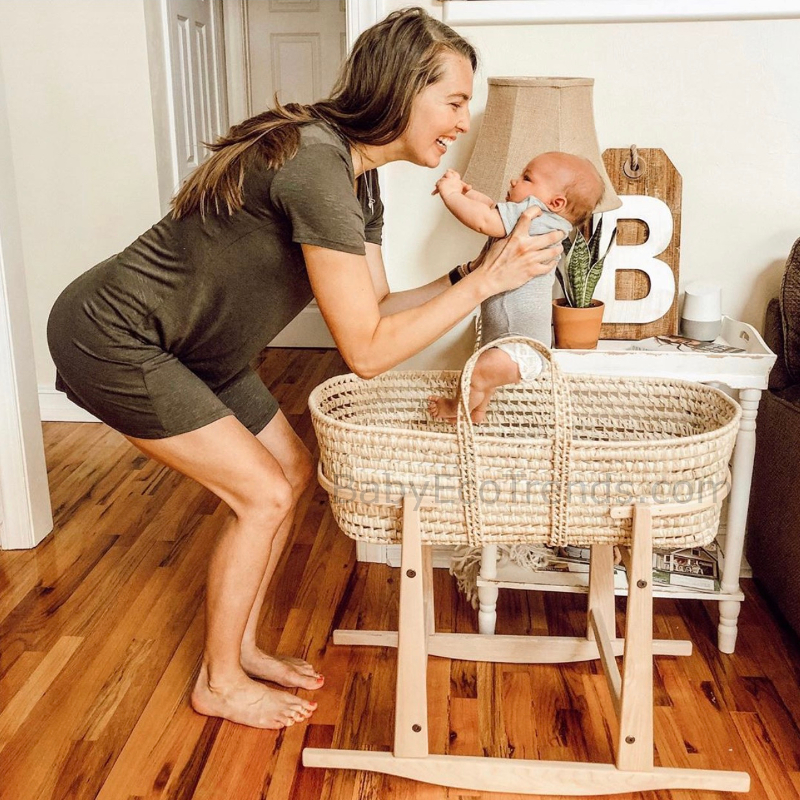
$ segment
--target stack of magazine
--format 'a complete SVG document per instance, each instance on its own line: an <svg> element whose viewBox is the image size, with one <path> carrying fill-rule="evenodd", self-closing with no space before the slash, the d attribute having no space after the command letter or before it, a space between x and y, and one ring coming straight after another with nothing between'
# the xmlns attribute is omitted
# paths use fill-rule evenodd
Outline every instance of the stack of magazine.
<svg viewBox="0 0 800 800"><path fill-rule="evenodd" d="M719 590L720 565L721 555L717 544L713 542L703 547L691 547L678 550L658 551L653 552L653 582L655 588L672 587L679 589L687 588L702 591L714 592ZM552 572L586 573L588 577L590 551L588 547L565 546L557 548L546 569ZM618 548L615 547L615 588L627 588L625 571Z"/></svg>
<svg viewBox="0 0 800 800"><path fill-rule="evenodd" d="M661 335L637 341L628 347L628 351L661 351L666 352L673 351L724 354L740 354L746 352L744 349L732 346L722 341L708 342L676 335Z"/></svg>

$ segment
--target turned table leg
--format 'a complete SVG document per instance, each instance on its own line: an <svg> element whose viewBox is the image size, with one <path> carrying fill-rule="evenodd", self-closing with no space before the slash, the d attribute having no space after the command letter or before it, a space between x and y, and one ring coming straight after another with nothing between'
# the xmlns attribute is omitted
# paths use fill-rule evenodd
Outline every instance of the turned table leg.
<svg viewBox="0 0 800 800"><path fill-rule="evenodd" d="M478 586L479 610L478 618L479 626L479 633L484 634L494 634L496 623L496 607L499 591L496 586ZM495 580L497 576L497 545L486 545L481 548L481 561L480 578L486 580Z"/></svg>
<svg viewBox="0 0 800 800"><path fill-rule="evenodd" d="M742 416L732 460L732 484L729 498L727 531L724 553L724 565L721 586L721 592L738 592L754 460L756 436L756 418L761 391L757 389L740 389L739 402L742 408ZM737 623L741 605L739 601L726 600L719 603L718 648L725 653L733 653L738 631Z"/></svg>

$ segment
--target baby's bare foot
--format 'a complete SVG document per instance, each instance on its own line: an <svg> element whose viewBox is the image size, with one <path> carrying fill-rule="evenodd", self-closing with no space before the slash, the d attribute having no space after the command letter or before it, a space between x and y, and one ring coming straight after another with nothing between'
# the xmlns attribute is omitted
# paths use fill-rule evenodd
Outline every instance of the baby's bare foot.
<svg viewBox="0 0 800 800"><path fill-rule="evenodd" d="M246 673L252 677L270 681L286 687L296 687L313 690L321 688L324 682L324 677L316 672L311 664L297 658L281 656L271 656L257 649L246 652L242 651L240 662Z"/></svg>
<svg viewBox="0 0 800 800"><path fill-rule="evenodd" d="M431 417L438 420L450 422L455 422L457 418L457 410L458 406L456 398L451 398L436 396L432 396L428 398L428 411Z"/></svg>
<svg viewBox="0 0 800 800"><path fill-rule="evenodd" d="M212 687L209 683L207 670L204 665L201 670L191 696L191 703L194 710L203 715L223 718L240 724L263 729L280 729L308 719L316 708L316 703L306 701L291 694L270 688L244 677L234 683Z"/></svg>

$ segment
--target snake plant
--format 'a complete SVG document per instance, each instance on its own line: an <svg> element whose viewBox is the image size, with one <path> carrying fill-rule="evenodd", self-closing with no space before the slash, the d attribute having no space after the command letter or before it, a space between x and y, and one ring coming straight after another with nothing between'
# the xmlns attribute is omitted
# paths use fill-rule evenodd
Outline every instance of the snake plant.
<svg viewBox="0 0 800 800"><path fill-rule="evenodd" d="M579 230L572 244L569 248L563 264L556 272L559 282L569 305L578 308L586 308L590 306L595 288L601 276L605 259L616 237L616 227L612 233L609 244L602 256L599 256L600 241L602 233L602 216L588 242Z"/></svg>

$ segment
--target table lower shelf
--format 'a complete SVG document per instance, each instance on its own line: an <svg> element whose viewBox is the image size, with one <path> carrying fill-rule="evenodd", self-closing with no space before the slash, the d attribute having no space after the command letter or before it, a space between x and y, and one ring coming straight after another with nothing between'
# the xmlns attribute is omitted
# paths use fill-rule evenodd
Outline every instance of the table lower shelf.
<svg viewBox="0 0 800 800"><path fill-rule="evenodd" d="M539 572L535 582L528 580L520 581L499 579L490 581L478 579L477 586L523 590L588 594L588 585L580 580L582 573L555 573ZM715 601L744 601L744 596L740 589L734 592L706 591L681 587L660 586L654 583L653 594L654 598L691 599ZM614 594L618 596L627 596L627 586L615 586Z"/></svg>

